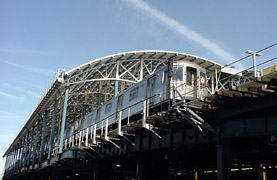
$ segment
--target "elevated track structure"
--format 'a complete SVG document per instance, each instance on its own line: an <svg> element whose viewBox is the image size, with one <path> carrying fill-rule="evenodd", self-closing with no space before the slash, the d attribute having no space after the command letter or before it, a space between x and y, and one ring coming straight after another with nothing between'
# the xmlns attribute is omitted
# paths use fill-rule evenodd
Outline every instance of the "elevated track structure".
<svg viewBox="0 0 277 180"><path fill-rule="evenodd" d="M116 54L90 61L68 71L58 70L13 141L3 156L6 158L4 179L142 179L216 179L220 180L256 178L272 180L277 173L277 115L276 111L277 103L277 64L259 71L254 75L252 69L240 70L223 66L210 60L189 54L169 51L135 51Z"/></svg>

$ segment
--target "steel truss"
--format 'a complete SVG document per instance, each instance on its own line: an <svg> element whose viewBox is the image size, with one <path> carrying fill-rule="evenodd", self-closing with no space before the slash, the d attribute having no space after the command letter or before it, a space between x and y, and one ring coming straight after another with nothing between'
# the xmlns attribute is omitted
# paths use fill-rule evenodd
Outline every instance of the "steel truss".
<svg viewBox="0 0 277 180"><path fill-rule="evenodd" d="M66 129L69 125L103 104L115 96L123 92L130 87L167 65L169 60L179 61L184 60L196 63L206 69L208 82L207 86L210 94L214 94L215 92L223 89L231 84L236 85L248 79L238 74L221 82L220 74L229 75L233 75L225 72L218 73L222 66L209 60L188 54L166 51L135 51L133 52L121 53L97 59L79 66L69 71L59 70L55 75L28 117L12 143L3 156L6 157L5 174L16 174L20 172L45 166L50 162L52 156L60 154L64 148L75 146L79 147L88 146L88 140L90 139L92 145L102 146L96 143L96 135L92 136L91 138L87 137L89 131L93 131L95 127L87 128L84 132L80 132L81 134L71 137L63 142L63 137ZM112 139L108 138L107 134L108 127L103 123L103 140L115 145ZM144 116L142 127L146 128L154 132L153 127L146 123L146 116ZM131 143L127 136L119 128L117 134ZM44 155L48 155L45 163Z"/></svg>

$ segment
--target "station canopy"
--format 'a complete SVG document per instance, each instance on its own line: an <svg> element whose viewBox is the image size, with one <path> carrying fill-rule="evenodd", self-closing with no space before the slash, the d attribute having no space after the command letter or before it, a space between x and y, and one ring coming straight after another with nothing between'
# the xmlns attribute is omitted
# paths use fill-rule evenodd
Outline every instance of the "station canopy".
<svg viewBox="0 0 277 180"><path fill-rule="evenodd" d="M130 87L160 69L166 66L169 60L176 62L183 60L195 63L206 69L208 73L221 68L221 65L210 60L193 55L178 52L158 50L146 50L142 51L133 51L115 54L96 59L83 64L68 71L62 70L57 72L40 98L25 121L22 127L16 136L14 140L4 155L4 156L11 152L16 145L32 130L32 128L36 129L38 123L42 123L43 118L45 118L46 111L48 119L51 119L54 110L53 105L56 100L57 103L57 115L55 134L59 134L60 123L62 118L63 104L65 97L65 89L69 87L69 92L66 116L66 127L69 127L69 125L103 104L115 96L123 92ZM48 121L46 136L50 136L51 121Z"/></svg>

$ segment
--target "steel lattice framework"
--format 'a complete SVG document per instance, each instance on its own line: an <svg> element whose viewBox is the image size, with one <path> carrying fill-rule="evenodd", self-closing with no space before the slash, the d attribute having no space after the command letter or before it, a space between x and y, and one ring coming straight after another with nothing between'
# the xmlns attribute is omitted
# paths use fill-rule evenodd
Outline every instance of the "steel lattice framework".
<svg viewBox="0 0 277 180"><path fill-rule="evenodd" d="M222 66L207 59L192 55L169 51L135 51L116 54L90 61L68 71L63 70L59 70L51 81L43 94L36 104L12 143L3 156L9 158L8 164L14 166L20 159L20 163L28 166L34 164L35 158L40 157L40 161L46 153L49 157L55 148L55 143L58 144L60 137L63 137L63 130L76 120L82 117L103 104L110 99L119 94L131 86L160 69L166 66L169 60L174 60L177 64L179 60L184 60L196 63L207 70L207 78L214 79L214 72ZM210 83L212 87L210 87L210 93L214 93L217 88L219 83ZM63 118L65 118L65 128L60 126ZM46 144L50 148L48 153L44 148ZM63 103L67 98L67 104Z"/></svg>

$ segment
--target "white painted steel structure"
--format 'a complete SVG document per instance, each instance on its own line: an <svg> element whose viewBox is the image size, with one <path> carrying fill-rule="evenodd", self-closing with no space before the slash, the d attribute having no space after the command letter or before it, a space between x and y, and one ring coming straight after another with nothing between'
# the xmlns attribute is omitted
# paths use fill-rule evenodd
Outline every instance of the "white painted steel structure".
<svg viewBox="0 0 277 180"><path fill-rule="evenodd" d="M221 65L207 59L192 55L178 52L155 50L149 50L145 51L135 51L115 54L90 61L68 71L58 71L41 97L27 118L24 124L3 156L7 158L5 169L8 170L12 168L20 172L20 168L33 169L41 166L43 160L42 156L48 153L48 148L51 147L49 151L54 155L62 152L62 147L67 148L67 146L74 146L74 141L78 138L86 137L85 145L87 143L89 131L95 132L96 126L90 128L80 132L79 136L71 137L63 142L58 140L64 136L64 127L68 127L70 123L74 122L108 101L125 90L161 69L167 66L168 62L171 61L178 64L178 61L186 61L190 63L195 64L206 70L207 86L207 93L212 94L227 87L249 81L251 74L244 73L245 77L237 70L229 68L222 69ZM108 131L106 126L101 133L105 134L105 139L108 139L107 134L104 130ZM118 129L119 136L122 129ZM79 140L79 147L81 147L81 140ZM53 142L53 146L50 146L50 142ZM40 160L36 160L40 154ZM93 142L96 142L94 135ZM48 161L50 157L48 154Z"/></svg>

